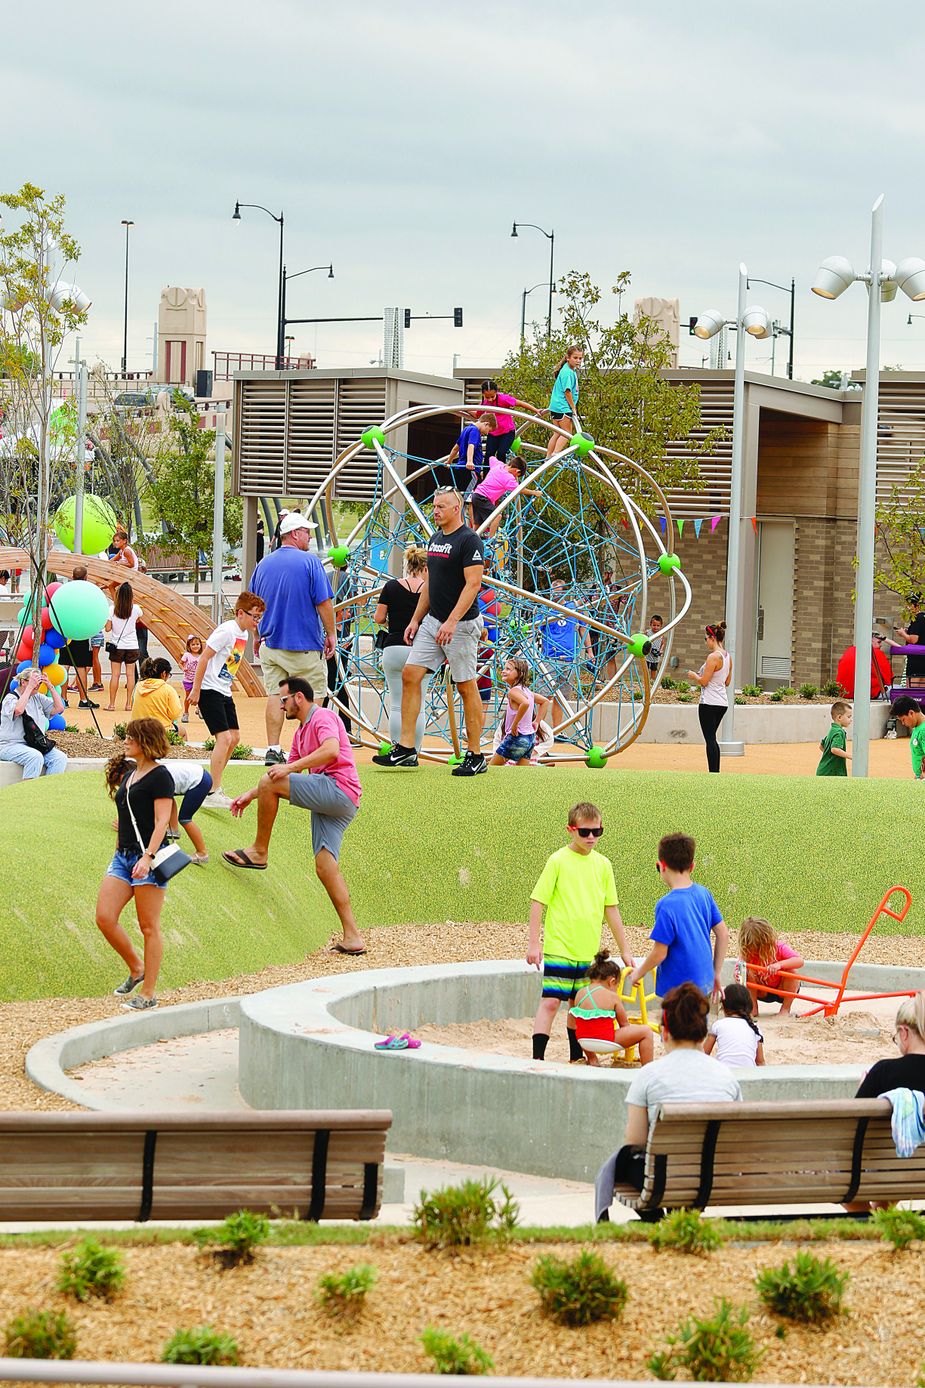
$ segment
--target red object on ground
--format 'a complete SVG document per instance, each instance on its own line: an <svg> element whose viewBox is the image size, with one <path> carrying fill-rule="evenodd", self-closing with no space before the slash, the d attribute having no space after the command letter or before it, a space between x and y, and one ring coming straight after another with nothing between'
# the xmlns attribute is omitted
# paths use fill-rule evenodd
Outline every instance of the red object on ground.
<svg viewBox="0 0 925 1388"><path fill-rule="evenodd" d="M882 695L881 680L883 688L889 688L892 682L892 671L890 663L882 650L871 648L871 667L870 694L873 699ZM843 654L837 666L836 677L837 681L845 690L848 697L853 699L855 687L856 649L852 644Z"/></svg>

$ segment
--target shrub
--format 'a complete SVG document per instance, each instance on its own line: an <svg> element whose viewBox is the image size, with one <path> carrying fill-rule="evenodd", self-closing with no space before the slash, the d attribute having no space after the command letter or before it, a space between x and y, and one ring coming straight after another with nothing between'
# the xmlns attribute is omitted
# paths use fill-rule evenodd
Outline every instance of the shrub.
<svg viewBox="0 0 925 1388"><path fill-rule="evenodd" d="M692 702L692 694L685 692L678 693L678 702L687 704Z"/></svg>
<svg viewBox="0 0 925 1388"><path fill-rule="evenodd" d="M672 1380L680 1373L684 1379L695 1381L730 1382L747 1382L752 1378L762 1356L747 1325L749 1315L747 1307L734 1308L724 1297L717 1301L714 1316L700 1318L694 1317L681 1323L676 1332L667 1336L668 1349L652 1355L646 1363L650 1371L658 1380Z"/></svg>
<svg viewBox="0 0 925 1388"><path fill-rule="evenodd" d="M5 1331L6 1356L14 1358L56 1359L72 1359L76 1351L77 1343L75 1327L65 1312L43 1311L31 1308L9 1321Z"/></svg>
<svg viewBox="0 0 925 1388"><path fill-rule="evenodd" d="M448 1187L432 1193L425 1192L413 1210L412 1221L418 1237L430 1248L441 1248L469 1246L494 1240L503 1241L509 1237L518 1223L519 1207L506 1186L495 1179L486 1177L479 1180L467 1180L457 1187Z"/></svg>
<svg viewBox="0 0 925 1388"><path fill-rule="evenodd" d="M676 683L672 677L665 675L662 679L661 684L661 688L668 690L672 690L676 687Z"/></svg>
<svg viewBox="0 0 925 1388"><path fill-rule="evenodd" d="M267 1239L271 1230L268 1217L246 1210L240 1210L229 1216L218 1227L195 1230L192 1236L200 1247L216 1245L212 1252L213 1257L224 1267L232 1267L250 1263L254 1260L256 1247Z"/></svg>
<svg viewBox="0 0 925 1388"><path fill-rule="evenodd" d="M892 1243L895 1251L905 1251L914 1240L925 1240L925 1216L914 1211L901 1209L895 1205L884 1209L875 1210L873 1216L873 1224L884 1240Z"/></svg>
<svg viewBox="0 0 925 1388"><path fill-rule="evenodd" d="M769 696L770 700L774 702L782 702L784 698L784 692L782 688L779 688L772 691Z"/></svg>
<svg viewBox="0 0 925 1388"><path fill-rule="evenodd" d="M841 1313L844 1292L851 1274L840 1272L831 1258L818 1258L810 1252L797 1252L792 1267L786 1260L780 1267L762 1269L754 1280L760 1298L768 1309L791 1320L818 1324Z"/></svg>
<svg viewBox="0 0 925 1388"><path fill-rule="evenodd" d="M796 690L790 686L784 686L779 690L780 694L783 698L794 697L796 696Z"/></svg>
<svg viewBox="0 0 925 1388"><path fill-rule="evenodd" d="M822 684L820 693L827 697L843 699L847 697L847 692L841 684L836 680L830 680Z"/></svg>
<svg viewBox="0 0 925 1388"><path fill-rule="evenodd" d="M562 1259L554 1255L541 1256L534 1267L530 1282L539 1295L543 1312L561 1324L569 1326L583 1326L602 1320L615 1320L621 1315L627 1301L627 1285L608 1268L599 1254L586 1250L571 1259Z"/></svg>
<svg viewBox="0 0 925 1388"><path fill-rule="evenodd" d="M818 687L810 683L802 683L799 689L800 697L806 700L811 700L815 698L818 692Z"/></svg>
<svg viewBox="0 0 925 1388"><path fill-rule="evenodd" d="M177 1329L164 1346L161 1356L161 1362L175 1364L204 1365L237 1365L239 1361L236 1341L230 1336L218 1333L209 1326L199 1326L188 1329Z"/></svg>
<svg viewBox="0 0 925 1388"><path fill-rule="evenodd" d="M689 682L685 680L680 680L675 684L675 688L679 694L689 693L691 689L691 686Z"/></svg>
<svg viewBox="0 0 925 1388"><path fill-rule="evenodd" d="M112 731L112 738L115 740L124 740L126 734L127 724L123 722L115 724Z"/></svg>
<svg viewBox="0 0 925 1388"><path fill-rule="evenodd" d="M206 738L203 744L203 749L210 752L215 748L215 738L211 736Z"/></svg>
<svg viewBox="0 0 925 1388"><path fill-rule="evenodd" d="M72 1251L63 1253L57 1285L58 1290L83 1302L95 1298L110 1300L124 1286L125 1276L123 1259L116 1251L105 1248L93 1239L84 1239Z"/></svg>
<svg viewBox="0 0 925 1388"><path fill-rule="evenodd" d="M743 685L741 691L742 695L746 697L760 697L763 692L759 686L752 684L747 685Z"/></svg>
<svg viewBox="0 0 925 1388"><path fill-rule="evenodd" d="M465 1333L456 1338L433 1327L426 1327L421 1337L421 1342L426 1354L434 1360L436 1372L440 1374L465 1375L477 1375L489 1373L494 1367L493 1361L486 1351Z"/></svg>
<svg viewBox="0 0 925 1388"><path fill-rule="evenodd" d="M186 741L180 734L177 729L171 726L165 730L167 740L169 745L182 747L186 746Z"/></svg>
<svg viewBox="0 0 925 1388"><path fill-rule="evenodd" d="M745 705L747 701L746 698L741 695L736 695L734 701L736 705Z"/></svg>
<svg viewBox="0 0 925 1388"><path fill-rule="evenodd" d="M315 1297L322 1309L332 1318L344 1320L354 1320L363 1309L366 1296L374 1284L377 1276L376 1269L369 1264L360 1264L342 1274L328 1273L321 1276L316 1284Z"/></svg>
<svg viewBox="0 0 925 1388"><path fill-rule="evenodd" d="M658 1250L672 1248L687 1254L703 1254L713 1251L725 1242L724 1235L710 1222L704 1221L699 1210L687 1209L677 1209L672 1211L650 1229L649 1236L652 1245Z"/></svg>
<svg viewBox="0 0 925 1388"><path fill-rule="evenodd" d="M247 744L239 743L234 748L231 753L230 760L250 760L253 756L253 748Z"/></svg>
<svg viewBox="0 0 925 1388"><path fill-rule="evenodd" d="M78 725L66 724L64 730L67 733L77 734L81 731Z"/></svg>

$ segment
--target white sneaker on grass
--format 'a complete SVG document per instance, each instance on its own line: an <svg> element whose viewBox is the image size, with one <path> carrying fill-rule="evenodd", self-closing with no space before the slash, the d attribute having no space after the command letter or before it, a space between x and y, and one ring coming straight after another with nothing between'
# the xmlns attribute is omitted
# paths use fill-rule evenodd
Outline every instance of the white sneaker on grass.
<svg viewBox="0 0 925 1388"><path fill-rule="evenodd" d="M203 803L206 808L215 809L229 809L233 801L219 787L210 792L205 798Z"/></svg>

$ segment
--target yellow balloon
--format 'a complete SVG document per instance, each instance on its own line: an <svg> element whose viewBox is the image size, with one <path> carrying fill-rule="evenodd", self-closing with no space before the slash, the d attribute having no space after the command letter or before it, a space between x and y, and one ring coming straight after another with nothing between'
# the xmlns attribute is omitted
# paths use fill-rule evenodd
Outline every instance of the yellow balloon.
<svg viewBox="0 0 925 1388"><path fill-rule="evenodd" d="M44 695L48 695L50 692L48 685L43 681L38 688L38 692Z"/></svg>
<svg viewBox="0 0 925 1388"><path fill-rule="evenodd" d="M49 684L57 686L63 682L67 677L67 672L61 665L56 662L44 667L42 672Z"/></svg>

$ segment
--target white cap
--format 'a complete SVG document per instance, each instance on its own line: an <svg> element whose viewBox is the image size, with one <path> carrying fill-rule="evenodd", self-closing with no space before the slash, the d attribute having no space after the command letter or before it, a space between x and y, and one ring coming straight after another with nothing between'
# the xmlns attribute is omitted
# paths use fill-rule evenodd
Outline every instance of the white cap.
<svg viewBox="0 0 925 1388"><path fill-rule="evenodd" d="M281 537L303 528L309 530L317 529L314 523L298 511L293 510L285 515L280 521L279 532Z"/></svg>

